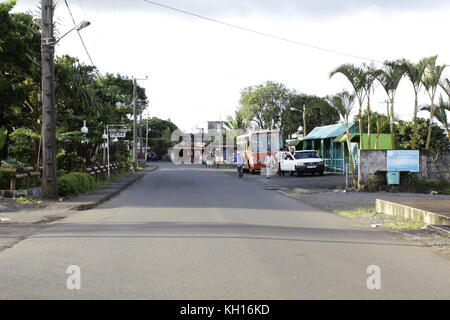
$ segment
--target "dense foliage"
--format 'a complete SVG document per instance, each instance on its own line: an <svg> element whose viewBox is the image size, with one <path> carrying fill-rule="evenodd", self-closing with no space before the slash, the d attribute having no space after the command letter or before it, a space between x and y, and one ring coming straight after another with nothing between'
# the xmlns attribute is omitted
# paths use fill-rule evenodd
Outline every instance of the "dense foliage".
<svg viewBox="0 0 450 320"><path fill-rule="evenodd" d="M64 55L55 58L55 82L57 117L57 143L58 165L59 172L81 171L87 166L100 165L105 163L105 142L102 137L107 125L124 124L130 129L125 138L110 143L110 161L130 163L132 135L132 116L133 82L131 78L118 74L110 74L100 75L96 67L83 64L75 57ZM33 21L33 16L26 13L11 13L16 1L8 1L0 3L0 159L19 162L37 167L42 166L41 112L40 29ZM153 117L150 122L150 147L157 149L160 154L165 153L168 146L165 131L173 131L177 127L169 120L161 120ZM138 97L137 112L141 113L147 103L146 90L138 85L137 90ZM89 133L83 134L79 131L83 126L85 120Z"/></svg>

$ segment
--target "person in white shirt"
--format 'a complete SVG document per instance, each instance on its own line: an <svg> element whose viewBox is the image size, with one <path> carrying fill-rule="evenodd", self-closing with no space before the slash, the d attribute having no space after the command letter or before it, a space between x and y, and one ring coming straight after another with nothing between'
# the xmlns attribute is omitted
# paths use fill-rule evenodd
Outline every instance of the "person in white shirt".
<svg viewBox="0 0 450 320"><path fill-rule="evenodd" d="M236 156L236 164L238 172L239 179L243 177L243 172L244 158L241 152L238 152Z"/></svg>
<svg viewBox="0 0 450 320"><path fill-rule="evenodd" d="M270 179L270 175L272 174L272 171L276 163L275 160L270 152L267 152L267 156L265 158L264 163L266 167L266 175L267 179Z"/></svg>

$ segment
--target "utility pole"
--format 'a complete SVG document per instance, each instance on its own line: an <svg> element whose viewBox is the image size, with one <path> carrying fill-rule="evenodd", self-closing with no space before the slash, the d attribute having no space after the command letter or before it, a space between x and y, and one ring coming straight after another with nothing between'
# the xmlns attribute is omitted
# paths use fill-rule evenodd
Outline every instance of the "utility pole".
<svg viewBox="0 0 450 320"><path fill-rule="evenodd" d="M41 64L42 104L42 129L43 165L42 188L44 197L49 198L56 198L57 194L57 183L56 142L56 122L55 99L54 74L54 49L55 41L53 29L53 0L42 0L41 4L42 24L41 47Z"/></svg>
<svg viewBox="0 0 450 320"><path fill-rule="evenodd" d="M137 84L136 80L148 80L148 76L144 79L139 79L133 78L133 163L137 161L137 105L138 99ZM141 115L141 121L142 119L142 113ZM142 139L142 133L141 135L141 139ZM141 140L141 145L142 145L142 141Z"/></svg>
<svg viewBox="0 0 450 320"><path fill-rule="evenodd" d="M147 111L146 117L147 115L146 128L146 142L145 157L145 161L147 161L148 147L148 138L149 122L149 115Z"/></svg>
<svg viewBox="0 0 450 320"><path fill-rule="evenodd" d="M305 137L307 133L306 130L306 104L303 104L303 137Z"/></svg>
<svg viewBox="0 0 450 320"><path fill-rule="evenodd" d="M139 154L143 155L142 154L143 150L143 126L142 128L143 123L143 119L142 115L143 111L142 108L142 104L140 104L139 111L139 118L140 116L139 125L139 146L140 146L139 150Z"/></svg>
<svg viewBox="0 0 450 320"><path fill-rule="evenodd" d="M136 112L137 96L137 87L136 80L137 79L133 78L133 163L135 163L137 159L137 116Z"/></svg>

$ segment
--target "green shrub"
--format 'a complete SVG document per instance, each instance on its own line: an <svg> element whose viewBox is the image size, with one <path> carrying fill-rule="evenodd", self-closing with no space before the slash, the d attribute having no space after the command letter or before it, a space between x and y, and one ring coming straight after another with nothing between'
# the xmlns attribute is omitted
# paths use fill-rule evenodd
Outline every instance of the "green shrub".
<svg viewBox="0 0 450 320"><path fill-rule="evenodd" d="M71 196L75 196L87 192L91 190L95 187L95 181L93 177L86 173L78 172L74 172L63 175L59 178L58 183L58 195L64 197Z"/></svg>
<svg viewBox="0 0 450 320"><path fill-rule="evenodd" d="M73 152L69 153L59 153L57 156L58 169L62 169L68 172L80 171L80 172L84 171L85 163L85 159L79 156L78 156L76 152Z"/></svg>

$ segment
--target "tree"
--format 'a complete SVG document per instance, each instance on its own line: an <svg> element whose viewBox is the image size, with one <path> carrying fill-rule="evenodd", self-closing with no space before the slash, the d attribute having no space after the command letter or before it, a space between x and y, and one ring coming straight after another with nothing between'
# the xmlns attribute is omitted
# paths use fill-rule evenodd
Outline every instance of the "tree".
<svg viewBox="0 0 450 320"><path fill-rule="evenodd" d="M179 128L169 119L165 120L154 117L150 119L148 124L149 130L148 134L149 138L149 146L150 150L154 152L161 158L166 154L168 149L171 145L171 138L172 132Z"/></svg>
<svg viewBox="0 0 450 320"><path fill-rule="evenodd" d="M303 133L305 136L315 127L335 124L339 119L339 114L329 103L326 98L319 97L314 95L300 94L293 92L289 105L282 116L284 120L283 123L283 132L286 134L291 134L297 131L299 124L303 127ZM305 113L306 124L303 123L303 109Z"/></svg>
<svg viewBox="0 0 450 320"><path fill-rule="evenodd" d="M424 73L422 77L422 81L425 88L429 96L431 104L430 105L430 110L429 125L426 143L425 148L426 150L430 150L431 139L432 129L432 122L435 115L435 101L434 101L436 94L437 88L440 82L442 73L447 65L436 65L437 56L433 56L428 58L428 62Z"/></svg>
<svg viewBox="0 0 450 320"><path fill-rule="evenodd" d="M349 161L352 175L353 186L357 186L358 182L355 175L355 171L352 154L350 138L349 118L352 111L354 107L354 103L356 95L345 91L342 92L337 94L333 96L328 98L330 105L337 110L344 123L346 131L346 137L348 152Z"/></svg>
<svg viewBox="0 0 450 320"><path fill-rule="evenodd" d="M435 153L435 154L439 154L449 149L449 140L445 133L446 132L435 123L429 123L429 119L417 118L417 138L416 145L417 149L424 149L426 145L427 136L429 127L431 126L433 145L431 145L429 150ZM412 122L404 121L398 121L398 122L395 128L398 145L399 149L412 149L412 142L411 138L414 124Z"/></svg>
<svg viewBox="0 0 450 320"><path fill-rule="evenodd" d="M379 146L379 137L382 132L389 126L390 122L390 118L388 117L373 117L375 118L376 128L376 134L375 149L377 150ZM391 135L393 134L392 132Z"/></svg>
<svg viewBox="0 0 450 320"><path fill-rule="evenodd" d="M394 111L394 101L398 86L405 72L405 69L399 62L385 61L383 69L379 70L377 77L378 80L384 89L387 95L389 100L390 110L388 106L388 114L391 137L392 145L395 150L395 144L394 121L395 114Z"/></svg>
<svg viewBox="0 0 450 320"><path fill-rule="evenodd" d="M270 81L267 81L265 84L248 87L242 90L240 102L243 114L245 115L248 122L255 122L257 129L279 129L283 126L281 114L283 110L285 110L289 102L290 96L290 90L288 89L282 84Z"/></svg>
<svg viewBox="0 0 450 320"><path fill-rule="evenodd" d="M6 126L7 132L11 133L14 129L36 123L35 114L27 104L27 99L30 103L29 97L33 96L37 98L40 87L40 75L39 64L35 62L40 60L40 34L38 28L32 21L33 17L25 13L10 13L17 1L7 1L0 3L0 105L0 124ZM6 158L9 138L7 134L4 144L3 151L0 147L0 156ZM37 111L40 112L39 107Z"/></svg>
<svg viewBox="0 0 450 320"><path fill-rule="evenodd" d="M225 127L230 130L244 130L248 129L249 125L249 124L244 115L243 111L239 109L235 111L235 114L233 118L233 116L229 116L227 117L227 121L225 123Z"/></svg>
<svg viewBox="0 0 450 320"><path fill-rule="evenodd" d="M450 126L446 112L450 110L450 105L448 102L444 102L444 100L442 96L441 95L439 99L439 103L435 108L435 117L442 125L445 129L447 133L449 140L450 138ZM426 111L431 112L431 106L429 105L424 105L420 107L420 111Z"/></svg>
<svg viewBox="0 0 450 320"><path fill-rule="evenodd" d="M367 99L367 104L368 126L367 130L368 134L368 149L370 149L371 143L371 119L372 113L371 109L370 98L374 88L375 83L374 83L377 78L380 71L375 69L374 65L372 64L368 65L364 63L363 64L362 69L363 69L365 73L364 88L366 93Z"/></svg>
<svg viewBox="0 0 450 320"><path fill-rule="evenodd" d="M360 136L360 148L363 149L362 128L362 111L363 103L367 93L366 88L366 73L363 69L352 64L343 64L331 72L329 76L330 78L339 73L346 77L352 86L356 97L358 101L359 105L358 119Z"/></svg>
<svg viewBox="0 0 450 320"><path fill-rule="evenodd" d="M405 59L399 60L399 62L404 73L410 81L413 87L415 99L413 114L413 128L411 146L413 150L417 148L417 123L418 101L418 95L422 87L422 78L426 67L428 62L427 58L423 58L416 64Z"/></svg>

